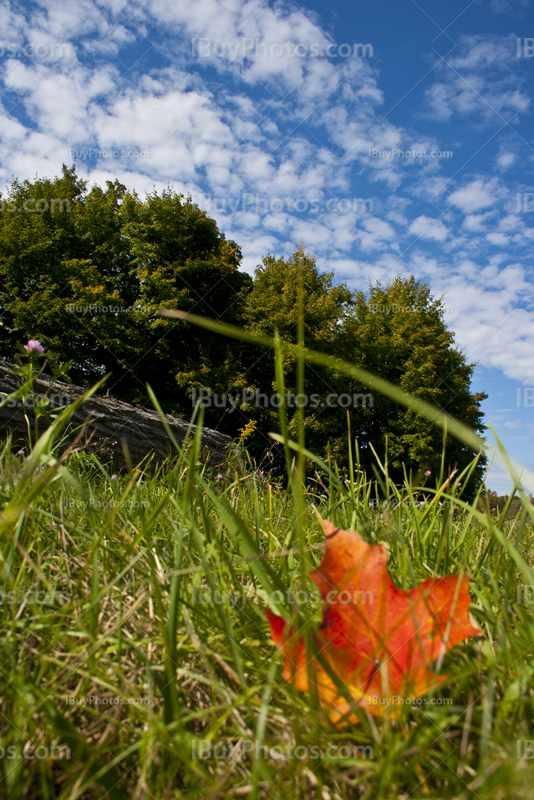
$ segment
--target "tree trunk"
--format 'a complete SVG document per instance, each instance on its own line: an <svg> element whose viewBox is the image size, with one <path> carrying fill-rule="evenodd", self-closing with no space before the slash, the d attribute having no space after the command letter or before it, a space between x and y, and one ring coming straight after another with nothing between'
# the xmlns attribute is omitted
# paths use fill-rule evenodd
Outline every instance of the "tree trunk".
<svg viewBox="0 0 534 800"><path fill-rule="evenodd" d="M112 398L92 395L71 417L70 430L84 424L82 436L78 444L95 453L103 460L112 461L117 468L128 468L125 450L129 453L131 464L135 466L148 456L152 456L152 463L158 464L176 452L157 412L140 408ZM17 399L0 408L0 433L5 434L10 431L28 436L27 416L30 423L33 442L35 427L35 417L32 402ZM38 399L46 394L53 408L68 406L84 394L86 390L80 387L52 380L42 374L34 385L34 392ZM232 442L232 438L205 427L202 432L202 459L212 466L220 466L226 461ZM20 381L5 362L0 367L0 395L6 395L16 390L20 385ZM166 415L165 419L177 443L182 443L190 426L185 421ZM39 425L39 434L45 430L47 423L41 418ZM79 431L67 437L68 443L72 442ZM194 435L197 426L192 426L190 436Z"/></svg>

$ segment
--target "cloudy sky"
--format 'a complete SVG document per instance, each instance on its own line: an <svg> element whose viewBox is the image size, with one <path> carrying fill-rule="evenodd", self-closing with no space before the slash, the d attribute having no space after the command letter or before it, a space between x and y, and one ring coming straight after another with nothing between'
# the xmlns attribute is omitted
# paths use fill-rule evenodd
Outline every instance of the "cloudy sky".
<svg viewBox="0 0 534 800"><path fill-rule="evenodd" d="M0 4L0 74L2 82L1 182L59 174L62 163L76 163L78 173L97 183L116 178L140 193L172 184L176 190L191 194L243 248L245 270L251 272L266 252L289 255L301 240L321 265L355 288L365 288L369 279L385 282L400 274L428 281L435 295L445 295L446 319L469 360L476 363L475 389L489 392L485 413L513 455L534 471L534 132L531 100L534 94L534 14L529 0L346 0L316 2L241 0L29 0ZM489 486L505 491L509 481L494 469Z"/></svg>

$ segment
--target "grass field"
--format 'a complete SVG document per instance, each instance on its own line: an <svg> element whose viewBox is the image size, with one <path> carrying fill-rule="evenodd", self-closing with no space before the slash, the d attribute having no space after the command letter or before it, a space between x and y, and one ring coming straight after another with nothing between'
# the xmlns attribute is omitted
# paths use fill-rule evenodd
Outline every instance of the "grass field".
<svg viewBox="0 0 534 800"><path fill-rule="evenodd" d="M461 474L425 504L414 486L394 487L384 469L372 483L354 468L353 479L342 477L334 465L309 462L307 485L295 478L291 487L253 469L228 465L222 478L206 471L198 459L198 441L192 441L180 459L155 472L140 469L114 476L91 455L79 451L57 460L54 439L60 432L57 422L28 456L16 455L8 441L1 455L2 636L1 641L0 792L9 799L94 798L344 798L533 798L534 710L532 691L534 640L533 512L529 504L512 517L461 499ZM450 677L418 704L402 705L400 716L370 717L340 728L333 727L312 696L281 680L282 656L274 646L263 609L277 589L278 611L312 629L321 622L319 596L305 582L305 572L320 562L323 538L318 516L348 529L357 529L369 543L388 543L390 575L399 587L409 588L428 577L466 570L471 576L472 613L483 633L449 651L440 671ZM428 478L426 487L434 490L441 480Z"/></svg>
<svg viewBox="0 0 534 800"><path fill-rule="evenodd" d="M534 635L533 506L524 494L493 510L482 493L470 503L463 499L475 461L462 472L449 474L444 455L440 475L422 477L425 486L395 485L378 459L372 480L359 469L357 445L348 431L349 468L342 472L330 458L326 463L305 449L303 416L297 419L298 440L290 442L284 405L279 410L286 475L273 479L235 449L219 475L203 464L199 428L163 467L141 466L116 474L93 454L64 445L63 435L78 402L49 417L49 426L31 449L7 440L0 455L1 638L0 793L10 800L234 798L406 800L410 798L534 798L534 707L532 693ZM301 691L282 678L283 657L272 641L265 608L283 616L307 635L322 623L321 597L307 575L321 560L325 542L320 519L360 533L369 544L387 544L389 574L399 588L410 589L426 579L462 572L470 575L471 612L482 633L453 648L432 667L444 680L423 697L407 698L380 717L357 708L356 722L335 726L313 692ZM367 374L377 389L434 420L436 410ZM442 414L442 423L476 450L482 445L470 432ZM281 343L275 338L275 374L280 396L284 396ZM319 361L329 357L299 349L298 386L304 388L304 357ZM17 398L31 392L34 373L30 357ZM228 335L243 336L240 330L196 318ZM355 372L354 366L336 361L335 368Z"/></svg>

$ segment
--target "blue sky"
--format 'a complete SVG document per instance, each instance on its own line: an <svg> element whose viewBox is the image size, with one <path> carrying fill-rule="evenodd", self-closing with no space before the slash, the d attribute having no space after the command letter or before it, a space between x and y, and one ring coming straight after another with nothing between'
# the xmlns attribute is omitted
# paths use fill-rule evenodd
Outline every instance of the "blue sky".
<svg viewBox="0 0 534 800"><path fill-rule="evenodd" d="M512 455L534 472L534 356L534 180L533 176L534 14L528 0L446 0L337 0L333 3L248 0L134 0L43 0L0 6L2 113L0 136L2 182L58 174L63 163L76 163L78 173L97 183L116 178L140 193L172 184L176 190L191 194L243 248L243 268L251 273L266 252L289 255L301 240L322 267L355 288L409 274L429 283L435 295L443 295L447 321L469 361L477 363L473 388L489 392L484 412ZM492 489L507 490L510 481L496 468L488 481Z"/></svg>

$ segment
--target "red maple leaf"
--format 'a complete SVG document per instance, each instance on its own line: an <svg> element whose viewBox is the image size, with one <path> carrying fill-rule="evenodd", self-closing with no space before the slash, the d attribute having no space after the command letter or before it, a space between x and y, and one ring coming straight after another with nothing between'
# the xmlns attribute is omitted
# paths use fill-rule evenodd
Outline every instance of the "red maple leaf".
<svg viewBox="0 0 534 800"><path fill-rule="evenodd" d="M311 661L321 705L327 709L332 722L359 719L354 712L355 703L377 716L383 716L387 709L412 702L445 680L447 676L437 676L431 665L462 640L482 633L469 618L469 578L458 574L439 578L430 578L408 591L395 587L387 572L387 549L385 545L368 545L358 533L336 528L330 521L323 521L326 541L325 553L320 566L309 574L320 591L324 606L322 625L312 633ZM305 692L308 688L308 662L304 637L281 617L266 611L270 622L272 639L284 654L283 678ZM330 674L335 673L344 685L340 688ZM330 668L324 668L316 654L322 655Z"/></svg>

